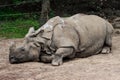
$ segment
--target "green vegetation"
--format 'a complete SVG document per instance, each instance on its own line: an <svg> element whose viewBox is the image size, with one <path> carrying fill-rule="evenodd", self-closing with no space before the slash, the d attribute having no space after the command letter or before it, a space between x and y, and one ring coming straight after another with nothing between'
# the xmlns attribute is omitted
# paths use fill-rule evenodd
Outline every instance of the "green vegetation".
<svg viewBox="0 0 120 80"><path fill-rule="evenodd" d="M39 26L39 24L37 20L30 19L24 20L26 19L18 19L14 21L8 21L0 22L0 37L11 38L20 38L24 37L27 32L28 31L30 27L35 27L36 30Z"/></svg>
<svg viewBox="0 0 120 80"><path fill-rule="evenodd" d="M20 38L24 37L27 32L29 28L29 27L33 26L37 29L39 26L40 25L42 25L42 21L44 18L42 19L40 16L41 14L43 0L5 0L0 0L0 37L13 38ZM50 5L49 2L45 3L48 4L48 9L46 9L44 10L50 10L49 14L45 16L49 16L49 18L51 18L55 16L60 16L67 17L76 13L94 14L98 15L102 17L107 17L105 18L111 19L112 16L120 16L119 11L120 13L120 6L119 8L120 2L119 0L85 0L78 1L80 0L50 0ZM47 8L47 5L46 6L45 8ZM48 1L46 0L44 0L44 1ZM41 21L41 24L39 22ZM44 11L46 12L48 11ZM41 18L41 20L39 19Z"/></svg>
<svg viewBox="0 0 120 80"><path fill-rule="evenodd" d="M36 13L32 12L34 13L28 14L30 13L26 14L19 12L13 10L8 8L9 9L2 9L2 12L0 12L0 37L11 38L23 38L28 31L30 27L34 26L36 30L38 27L39 29L40 22L39 24L38 20L40 16L40 14ZM54 10L53 12L51 9L49 16L50 18L54 16L55 16Z"/></svg>

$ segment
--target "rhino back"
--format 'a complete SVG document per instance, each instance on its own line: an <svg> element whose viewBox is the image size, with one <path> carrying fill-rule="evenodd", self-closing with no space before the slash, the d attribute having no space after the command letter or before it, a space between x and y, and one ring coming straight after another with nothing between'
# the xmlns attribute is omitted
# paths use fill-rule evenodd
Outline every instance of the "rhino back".
<svg viewBox="0 0 120 80"><path fill-rule="evenodd" d="M82 47L86 46L86 47L90 46L96 42L100 40L104 40L106 36L106 31L107 33L106 28L106 21L103 19L97 16L91 15L92 16L88 15L90 16L84 16L80 18L77 20L75 20L75 23L79 26L74 27L76 28L76 31L77 29L80 35L81 44L80 47Z"/></svg>

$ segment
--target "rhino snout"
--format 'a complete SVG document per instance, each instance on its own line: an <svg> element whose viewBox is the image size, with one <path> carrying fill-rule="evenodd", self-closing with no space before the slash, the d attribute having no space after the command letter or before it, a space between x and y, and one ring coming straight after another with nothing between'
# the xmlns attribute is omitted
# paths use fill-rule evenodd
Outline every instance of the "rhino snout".
<svg viewBox="0 0 120 80"><path fill-rule="evenodd" d="M9 62L12 64L16 63L17 60L14 56L10 56L9 58Z"/></svg>

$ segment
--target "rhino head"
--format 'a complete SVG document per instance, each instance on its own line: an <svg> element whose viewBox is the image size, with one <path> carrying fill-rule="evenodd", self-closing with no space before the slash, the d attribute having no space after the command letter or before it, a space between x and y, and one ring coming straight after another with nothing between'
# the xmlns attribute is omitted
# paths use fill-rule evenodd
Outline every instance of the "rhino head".
<svg viewBox="0 0 120 80"><path fill-rule="evenodd" d="M35 42L31 40L32 38L30 40L29 35L34 32L34 29L32 28L30 28L28 34L26 35L25 40L24 40L22 45L20 46L22 47L16 47L16 44L14 43L10 46L9 51L10 51L9 54L9 60L11 64L16 63L20 63L32 61L38 61L39 59L40 52L41 48L41 45L40 44L36 44Z"/></svg>
<svg viewBox="0 0 120 80"><path fill-rule="evenodd" d="M45 45L48 40L50 41L51 40L53 27L52 23L55 21L56 21L56 23L54 25L58 24L57 22L60 22L56 20L59 20L59 17L56 17L54 21L48 21L48 23L47 23L37 30L35 31L33 27L30 28L24 39L25 39L21 47L16 47L16 44L12 44L9 49L10 50L9 59L10 63L19 63L31 61L36 61L41 57L39 56L43 53L42 52L46 50Z"/></svg>

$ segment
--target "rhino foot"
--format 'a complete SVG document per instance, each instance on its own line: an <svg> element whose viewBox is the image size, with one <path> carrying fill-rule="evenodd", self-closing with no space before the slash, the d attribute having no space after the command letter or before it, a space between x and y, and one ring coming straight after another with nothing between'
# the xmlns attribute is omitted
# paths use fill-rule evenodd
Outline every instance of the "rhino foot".
<svg viewBox="0 0 120 80"><path fill-rule="evenodd" d="M110 47L104 47L102 50L102 54L107 54L111 52L111 51Z"/></svg>
<svg viewBox="0 0 120 80"><path fill-rule="evenodd" d="M54 66L58 66L62 64L63 64L62 57L57 55L56 54L52 61L52 65Z"/></svg>

